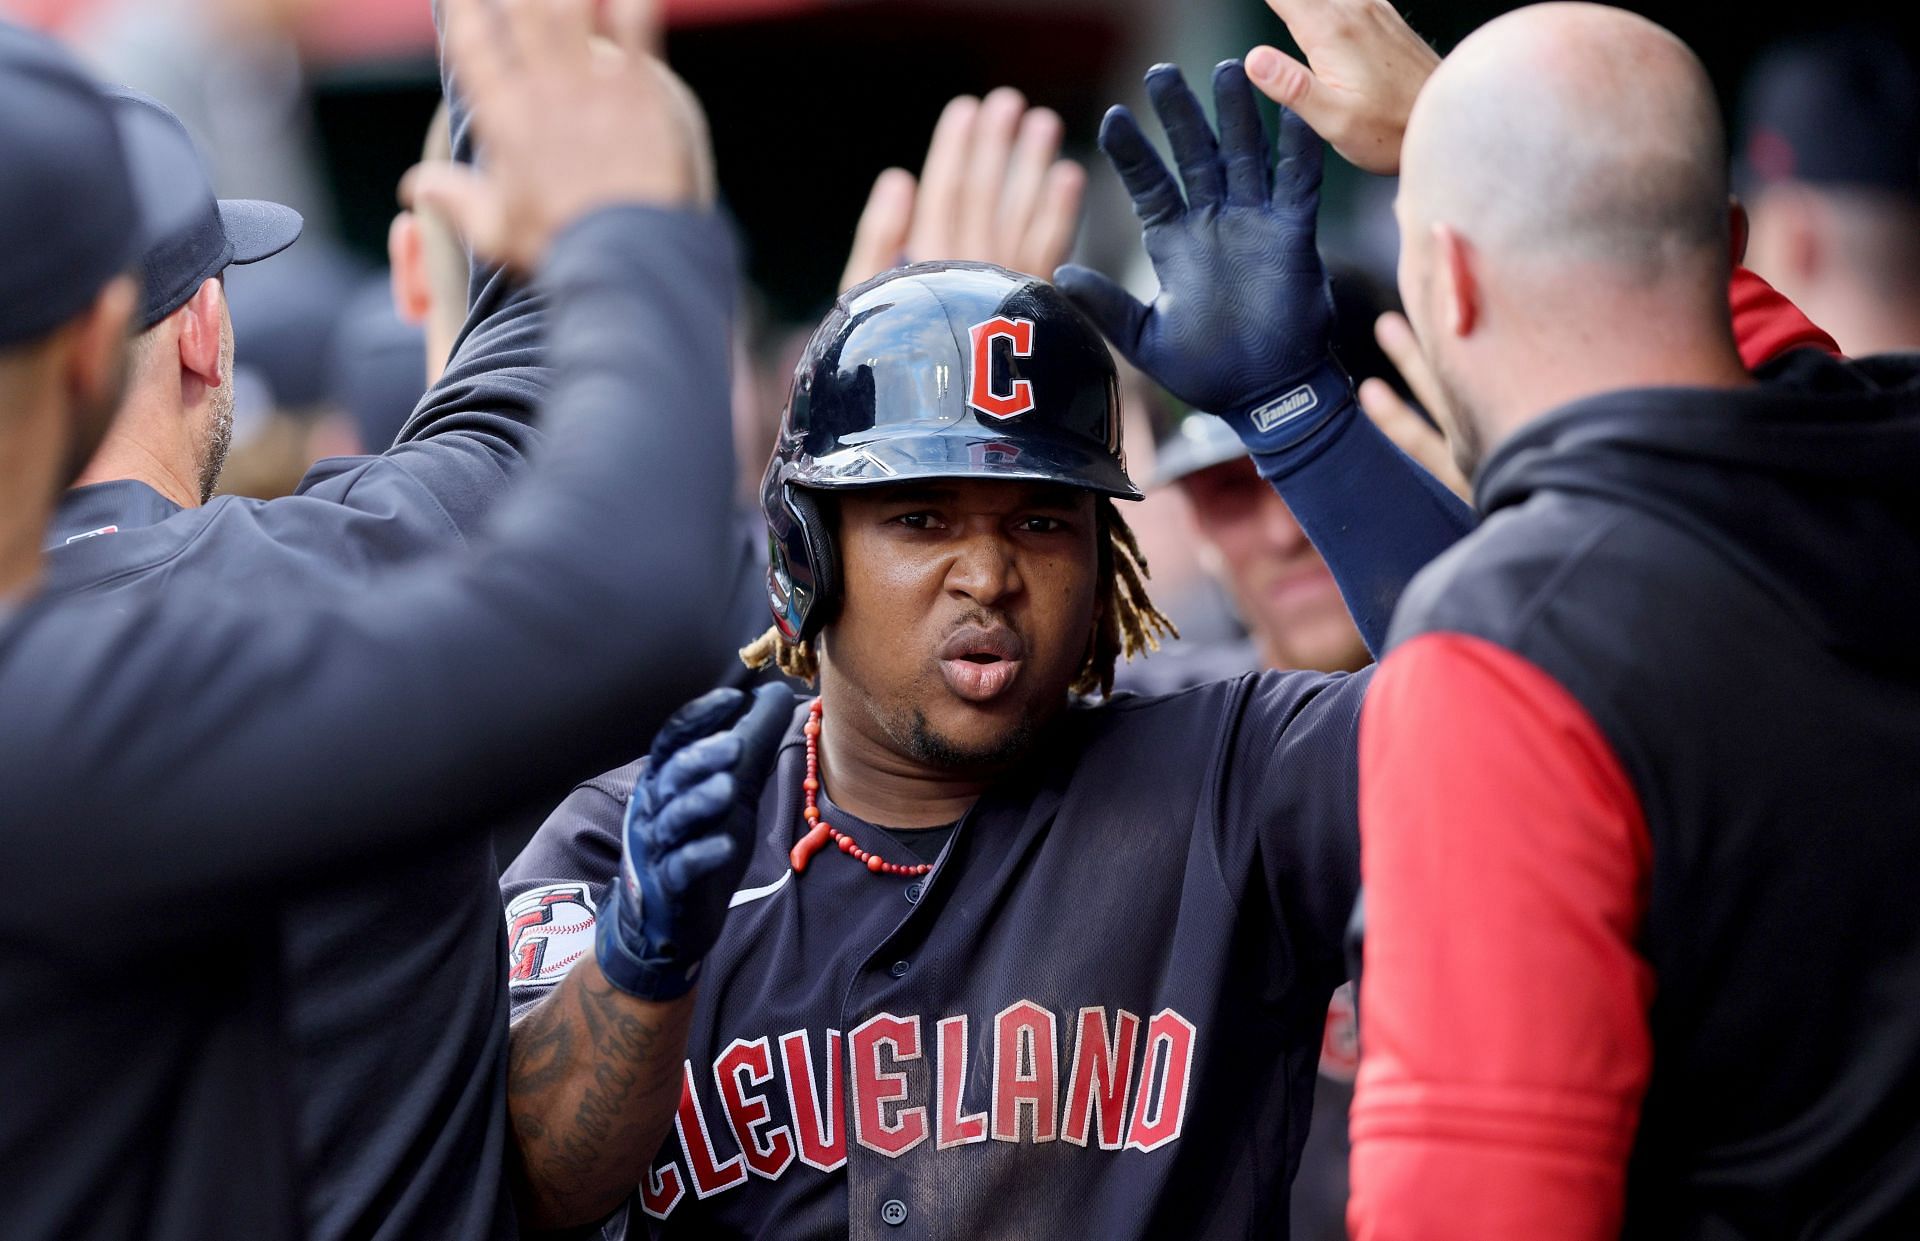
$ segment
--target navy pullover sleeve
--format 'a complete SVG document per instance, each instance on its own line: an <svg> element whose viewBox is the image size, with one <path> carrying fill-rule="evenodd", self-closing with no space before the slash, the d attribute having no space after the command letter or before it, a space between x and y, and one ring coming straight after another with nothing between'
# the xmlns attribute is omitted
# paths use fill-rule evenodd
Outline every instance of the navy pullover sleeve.
<svg viewBox="0 0 1920 1241"><path fill-rule="evenodd" d="M553 302L555 394L548 415L551 439L529 476L465 553L415 565L323 606L173 597L118 609L80 600L34 600L0 626L0 873L23 878L15 898L0 904L0 938L17 946L56 939L69 951L120 960L130 944L162 951L175 934L204 934L236 892L266 892L431 835L483 830L505 807L548 797L636 752L674 706L715 681L732 654L731 635L715 623L733 588L729 490L703 481L730 474L729 312L734 273L726 233L713 215L630 207L599 211L558 238L540 283Z"/></svg>
<svg viewBox="0 0 1920 1241"><path fill-rule="evenodd" d="M296 493L380 512L393 534L436 547L449 535L472 537L508 485L521 475L541 440L537 417L551 385L545 353L548 317L541 289L470 255L467 316L443 375L424 396L392 444L382 455L331 459L318 463L302 481ZM454 161L474 163L474 144L466 107L449 78L443 79L449 106Z"/></svg>
<svg viewBox="0 0 1920 1241"><path fill-rule="evenodd" d="M1403 589L1416 573L1475 526L1474 511L1391 442L1361 411L1350 393L1341 408L1307 438L1279 449L1252 453L1257 468L1281 496L1328 565L1368 650L1377 655L1384 647L1393 612Z"/></svg>

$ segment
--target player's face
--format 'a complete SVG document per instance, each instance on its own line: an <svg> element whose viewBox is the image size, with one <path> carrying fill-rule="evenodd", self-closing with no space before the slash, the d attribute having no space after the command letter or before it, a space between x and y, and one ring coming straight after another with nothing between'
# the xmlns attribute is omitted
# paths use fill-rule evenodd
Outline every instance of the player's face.
<svg viewBox="0 0 1920 1241"><path fill-rule="evenodd" d="M1250 459L1243 458L1196 472L1181 481L1202 535L1219 553L1228 589L1266 660L1274 666L1329 671L1354 670L1368 663L1367 651L1350 617L1329 569L1283 501L1257 473Z"/></svg>
<svg viewBox="0 0 1920 1241"><path fill-rule="evenodd" d="M890 751L942 769L993 768L1017 756L1035 731L1061 709L1091 646L1099 594L1098 517L1093 495L1080 489L1045 484L942 480L929 484L844 492L837 497L837 525L845 585L843 606L823 635L823 686L835 718L861 728Z"/></svg>

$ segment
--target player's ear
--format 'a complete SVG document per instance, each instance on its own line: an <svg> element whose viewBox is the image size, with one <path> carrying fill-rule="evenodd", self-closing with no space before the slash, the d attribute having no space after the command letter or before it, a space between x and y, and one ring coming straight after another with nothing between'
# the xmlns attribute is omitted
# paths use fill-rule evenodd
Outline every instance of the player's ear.
<svg viewBox="0 0 1920 1241"><path fill-rule="evenodd" d="M177 313L180 317L179 351L182 368L210 388L218 388L231 378L223 374L222 344L225 319L224 289L216 277L203 282L192 298Z"/></svg>
<svg viewBox="0 0 1920 1241"><path fill-rule="evenodd" d="M421 325L426 322L432 310L431 283L427 267L424 241L418 217L411 211L404 211L396 215L390 226L388 241L391 293L397 316L407 324Z"/></svg>
<svg viewBox="0 0 1920 1241"><path fill-rule="evenodd" d="M1475 267L1475 255L1469 242L1446 224L1435 223L1432 227L1435 290L1442 324L1447 331L1458 337L1469 336L1477 325L1480 295Z"/></svg>

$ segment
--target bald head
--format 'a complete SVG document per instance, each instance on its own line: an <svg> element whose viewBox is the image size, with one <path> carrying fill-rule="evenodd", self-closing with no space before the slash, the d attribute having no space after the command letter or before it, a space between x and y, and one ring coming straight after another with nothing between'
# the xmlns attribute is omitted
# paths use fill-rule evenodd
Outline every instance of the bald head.
<svg viewBox="0 0 1920 1241"><path fill-rule="evenodd" d="M1406 133L1402 167L1404 207L1416 224L1447 223L1493 261L1565 260L1614 268L1624 277L1656 277L1697 260L1717 274L1727 252L1727 180L1723 130L1710 82L1694 54L1669 32L1639 16L1600 5L1557 3L1524 8L1491 22L1464 41L1442 64L1419 96Z"/></svg>
<svg viewBox="0 0 1920 1241"><path fill-rule="evenodd" d="M1642 17L1594 4L1552 3L1516 11L1490 23L1463 42L1428 79L1412 110L1403 145L1398 210L1402 234L1400 291L1424 354L1452 409L1440 411L1461 465L1471 471L1485 452L1533 417L1582 397L1625 387L1746 383L1733 340L1727 296L1730 254L1726 159L1717 104L1701 64L1677 38Z"/></svg>

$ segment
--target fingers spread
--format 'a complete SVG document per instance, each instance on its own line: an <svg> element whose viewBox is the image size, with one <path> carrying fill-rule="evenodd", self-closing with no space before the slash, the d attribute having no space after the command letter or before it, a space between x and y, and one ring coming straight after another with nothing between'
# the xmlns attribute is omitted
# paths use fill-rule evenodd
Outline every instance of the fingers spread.
<svg viewBox="0 0 1920 1241"><path fill-rule="evenodd" d="M1063 131L1061 119L1049 109L1036 108L1027 112L1021 121L1008 164L1001 174L1003 182L994 233L1000 240L998 261L1011 265L1030 229L1035 225L1049 171L1058 157Z"/></svg>
<svg viewBox="0 0 1920 1241"><path fill-rule="evenodd" d="M1219 143L1226 170L1227 200L1234 205L1257 206L1265 204L1270 192L1269 173L1272 157L1256 97L1243 66L1238 61L1228 60L1215 68L1213 80L1216 113L1219 124Z"/></svg>
<svg viewBox="0 0 1920 1241"><path fill-rule="evenodd" d="M919 196L907 245L907 255L914 260L950 257L955 235L961 185L964 178L973 126L981 104L977 99L964 96L950 101L937 122L921 174Z"/></svg>
<svg viewBox="0 0 1920 1241"><path fill-rule="evenodd" d="M1114 106L1104 117L1099 134L1099 145L1127 189L1139 218L1149 227L1176 218L1184 212L1185 204L1180 192L1159 156L1147 140L1130 111L1123 106Z"/></svg>
<svg viewBox="0 0 1920 1241"><path fill-rule="evenodd" d="M1046 277L1071 254L1077 234L1086 183L1086 172L1076 162L1061 159L1048 170L1042 189L1040 202L1021 246L1015 266L1019 271Z"/></svg>
<svg viewBox="0 0 1920 1241"><path fill-rule="evenodd" d="M960 192L955 253L943 257L996 260L998 250L996 228L999 221L1002 196L1007 184L1015 136L1026 107L1024 96L1010 88L998 88L985 97L976 116Z"/></svg>
<svg viewBox="0 0 1920 1241"><path fill-rule="evenodd" d="M1304 208L1317 205L1317 196L1322 180L1324 147L1320 139L1298 113L1282 107L1279 120L1279 158L1274 171L1272 200L1276 206Z"/></svg>
<svg viewBox="0 0 1920 1241"><path fill-rule="evenodd" d="M1224 201L1226 187L1219 146L1199 101L1177 68L1162 64L1149 71L1146 80L1148 92L1163 127L1183 181L1190 210L1216 207Z"/></svg>
<svg viewBox="0 0 1920 1241"><path fill-rule="evenodd" d="M844 291L898 264L906 254L915 205L917 185L914 176L903 169L891 168L882 172L876 180L856 228L852 251L839 288Z"/></svg>

